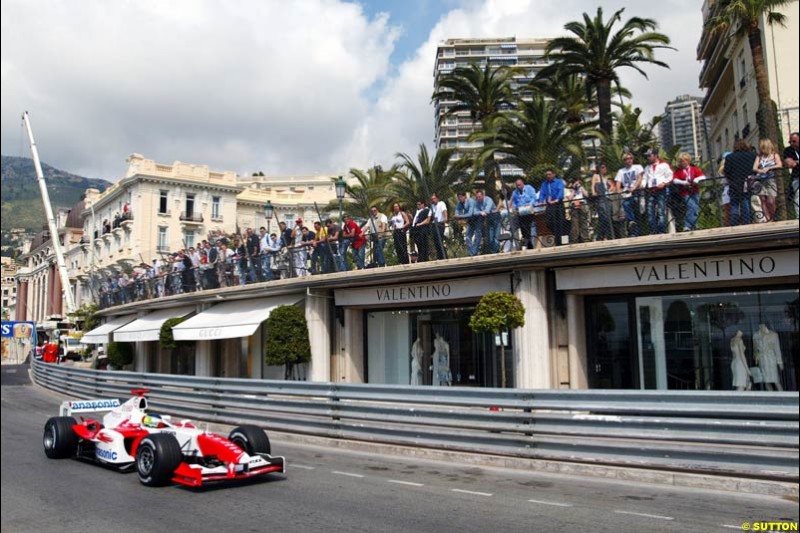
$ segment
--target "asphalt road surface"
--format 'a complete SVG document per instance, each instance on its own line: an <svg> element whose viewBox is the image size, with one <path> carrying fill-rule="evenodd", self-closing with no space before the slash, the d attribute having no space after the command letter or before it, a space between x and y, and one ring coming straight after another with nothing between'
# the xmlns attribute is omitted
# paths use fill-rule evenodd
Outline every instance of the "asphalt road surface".
<svg viewBox="0 0 800 533"><path fill-rule="evenodd" d="M176 486L152 488L141 486L135 474L125 474L74 459L50 460L45 457L40 439L46 418L56 415L62 396L28 384L26 367L2 367L2 494L0 498L0 529L4 532L199 532L255 531L286 532L447 532L626 531L680 532L737 530L744 521L798 521L797 502L779 498L525 472L366 454L286 443L273 438L273 453L287 457L287 473L259 481L198 490Z"/></svg>

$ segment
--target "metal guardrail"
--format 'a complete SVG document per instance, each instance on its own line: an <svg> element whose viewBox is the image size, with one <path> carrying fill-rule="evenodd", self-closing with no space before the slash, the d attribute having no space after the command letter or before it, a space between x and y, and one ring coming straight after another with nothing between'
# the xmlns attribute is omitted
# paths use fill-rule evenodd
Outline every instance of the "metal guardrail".
<svg viewBox="0 0 800 533"><path fill-rule="evenodd" d="M228 424L255 423L272 430L326 437L538 459L733 475L798 482L798 393L734 392L555 390L444 388L275 381L88 370L33 361L31 370L36 384L79 398L128 396L132 388L148 388L151 407L171 414Z"/></svg>

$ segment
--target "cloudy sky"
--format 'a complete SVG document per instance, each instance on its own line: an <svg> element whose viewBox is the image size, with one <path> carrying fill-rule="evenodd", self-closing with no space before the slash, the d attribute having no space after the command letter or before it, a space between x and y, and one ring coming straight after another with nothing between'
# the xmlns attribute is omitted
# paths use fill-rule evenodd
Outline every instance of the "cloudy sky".
<svg viewBox="0 0 800 533"><path fill-rule="evenodd" d="M42 160L61 169L89 177L117 180L126 170L125 158L134 151L159 162L183 161L241 173L262 171L269 175L339 174L353 167L392 163L395 152L415 152L419 143L433 144L433 114L430 102L435 46L443 39L488 36L552 37L563 33L563 24L601 6L609 14L626 3L619 1L558 0L396 0L349 2L334 0L215 0L72 0L2 0L2 155L29 156L28 142L20 126L20 113L28 109ZM662 110L666 101L681 93L702 94L696 86L700 67L694 54L701 30L701 0L661 0L655 13L651 3L635 2L624 14L656 18L676 49L658 54L672 69L648 68L649 81L632 71L622 73L623 84L633 92L633 102L648 118Z"/></svg>

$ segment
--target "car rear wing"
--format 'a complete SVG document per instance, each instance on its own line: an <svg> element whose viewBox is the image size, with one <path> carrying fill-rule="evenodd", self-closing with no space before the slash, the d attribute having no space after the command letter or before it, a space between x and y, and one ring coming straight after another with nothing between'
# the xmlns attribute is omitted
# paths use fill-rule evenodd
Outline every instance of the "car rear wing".
<svg viewBox="0 0 800 533"><path fill-rule="evenodd" d="M70 416L76 413L97 412L111 411L121 405L119 399L92 399L88 400L80 400L64 401L61 405L59 411L59 416Z"/></svg>

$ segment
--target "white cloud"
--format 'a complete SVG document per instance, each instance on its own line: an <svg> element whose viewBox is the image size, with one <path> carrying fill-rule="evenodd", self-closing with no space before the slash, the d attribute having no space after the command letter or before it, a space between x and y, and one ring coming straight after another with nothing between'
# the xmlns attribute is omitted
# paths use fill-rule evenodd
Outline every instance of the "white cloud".
<svg viewBox="0 0 800 533"><path fill-rule="evenodd" d="M515 0L465 0L437 21L426 41L404 62L393 69L389 63L400 30L386 14L370 18L359 5L335 0L307 0L288 2L189 0L123 2L50 0L2 1L2 152L7 155L28 155L27 144L20 138L19 113L28 108L43 160L62 169L92 177L117 178L125 172L124 157L135 151L161 162L178 160L242 172L261 170L269 174L338 173L350 167L392 163L396 151L415 153L420 142L431 144L434 133L431 102L433 59L438 42L446 38L486 36L550 37L562 33L563 24L597 8L596 4L581 0L550 2ZM680 51L659 53L659 57L672 65L672 71L649 66L650 82L631 71L623 74L623 81L648 117L660 112L668 99L683 93L699 94L694 50L701 31L700 6L691 0L664 0L656 14L638 3L624 14L655 17ZM603 5L608 15L623 4L618 0Z"/></svg>

